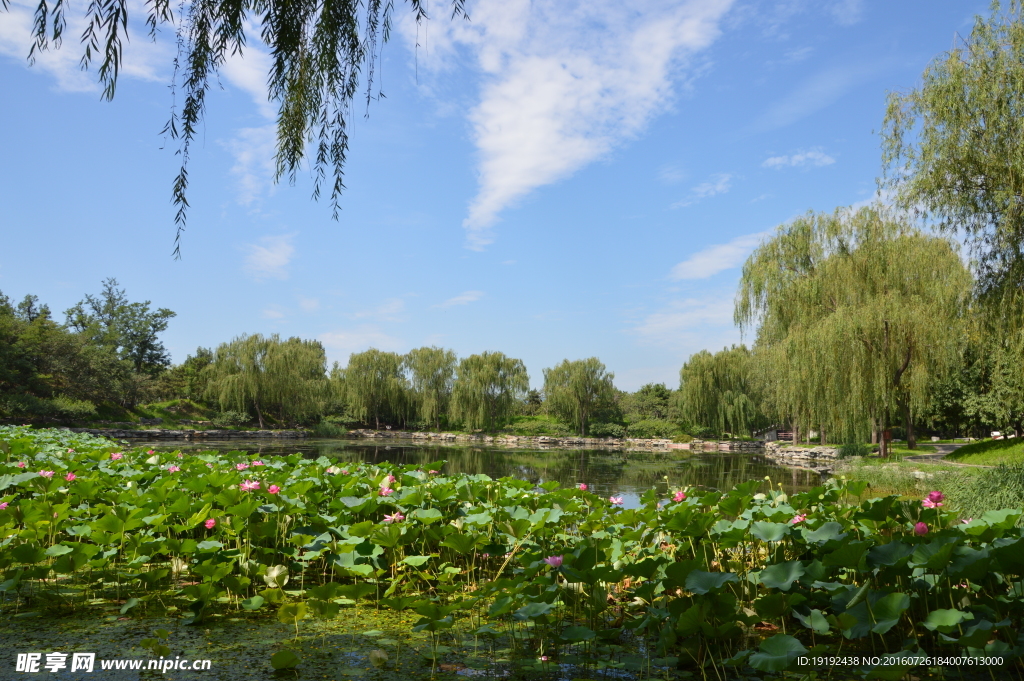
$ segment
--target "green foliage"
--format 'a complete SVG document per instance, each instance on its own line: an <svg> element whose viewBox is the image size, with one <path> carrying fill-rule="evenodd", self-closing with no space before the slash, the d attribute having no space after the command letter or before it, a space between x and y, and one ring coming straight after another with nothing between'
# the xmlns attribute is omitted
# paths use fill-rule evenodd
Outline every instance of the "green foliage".
<svg viewBox="0 0 1024 681"><path fill-rule="evenodd" d="M330 388L326 374L326 359L322 345L318 342L293 338L283 341L275 334L268 337L254 334L236 338L229 343L221 344L215 351L213 361L206 370L209 377L208 394L219 403L222 409L246 413L254 410L262 429L267 414L273 410L281 421L316 417L321 413Z"/></svg>
<svg viewBox="0 0 1024 681"><path fill-rule="evenodd" d="M177 454L127 450L112 458L114 443L50 431L0 427L6 451L0 461L0 535L8 537L0 559L0 586L7 601L36 598L59 579L65 603L92 598L83 586L120 580L125 616L142 618L159 593L181 598L195 621L235 606L234 618L272 604L278 621L297 628L304 617L330 618L359 598L419 615L407 624L430 635L436 656L441 635L475 629L492 637L505 629L528 651L547 645L554 655L568 655L600 641L632 637L698 671L706 658L770 673L792 671L800 654L865 654L873 649L929 655L1002 655L1013 665L1021 653L1014 648L1024 610L1021 509L990 511L964 524L949 505L933 508L891 497L860 499L864 488L837 481L787 496L763 481L746 482L726 491L691 488L679 503L652 490L626 511L585 490L482 475L431 475L412 465L348 465L342 474L331 460L284 455L256 466L247 452ZM787 632L763 639L755 627L767 617ZM923 536L913 529L920 522L929 529ZM79 444L74 453L57 446Z"/></svg>
<svg viewBox="0 0 1024 681"><path fill-rule="evenodd" d="M1024 507L1024 461L1008 465L1004 464L978 474L967 474L961 473L951 477L949 487L949 502L964 517L980 517L987 511L999 508Z"/></svg>
<svg viewBox="0 0 1024 681"><path fill-rule="evenodd" d="M627 432L626 427L616 423L594 423L590 429L590 435L594 437L603 437L622 438L626 437Z"/></svg>
<svg viewBox="0 0 1024 681"><path fill-rule="evenodd" d="M547 409L562 420L570 424L580 433L585 436L589 422L597 415L609 409L612 404L615 393L613 382L614 374L607 372L605 366L595 356L587 359L574 361L565 360L560 364L552 368L544 370L544 389Z"/></svg>
<svg viewBox="0 0 1024 681"><path fill-rule="evenodd" d="M571 434L571 429L568 425L549 415L538 415L534 416L517 416L512 418L509 423L503 428L502 432L525 437L538 437L542 436L563 437Z"/></svg>
<svg viewBox="0 0 1024 681"><path fill-rule="evenodd" d="M881 429L898 419L910 430L914 413L928 409L931 384L957 366L964 336L971 277L951 242L914 229L877 206L825 214L810 213L779 228L774 236L757 248L744 265L735 315L742 328L757 328L756 366L766 410L781 421L789 421L806 432L814 426L838 437L862 437L870 423Z"/></svg>
<svg viewBox="0 0 1024 681"><path fill-rule="evenodd" d="M871 446L867 444L858 442L851 442L841 445L838 449L838 454L839 458L846 458L856 456L862 457L867 456L871 453Z"/></svg>
<svg viewBox="0 0 1024 681"><path fill-rule="evenodd" d="M626 430L626 435L631 438L648 439L671 439L679 436L683 434L679 425L675 423L665 420L653 419L648 419L629 424Z"/></svg>
<svg viewBox="0 0 1024 681"><path fill-rule="evenodd" d="M399 354L372 349L352 354L342 376L346 400L353 414L360 422L367 423L372 421L378 430L382 423L398 423L404 421L408 406L408 390L403 370L403 359Z"/></svg>
<svg viewBox="0 0 1024 681"><path fill-rule="evenodd" d="M994 321L1019 326L1024 302L1024 253L1019 246L1024 240L1024 218L1020 198L1024 192L1024 43L1024 25L1020 0L1011 0L993 3L991 16L977 18L970 35L925 68L920 87L904 92L890 92L882 134L886 183L903 207L921 211L934 219L941 230L969 236L976 258L980 291L987 300ZM1016 315L1007 315L1009 305L1015 308Z"/></svg>
<svg viewBox="0 0 1024 681"><path fill-rule="evenodd" d="M459 362L452 398L452 415L454 419L463 423L467 429L494 431L506 424L514 415L529 386L529 378L523 360L510 358L499 352L485 352L465 358Z"/></svg>
<svg viewBox="0 0 1024 681"><path fill-rule="evenodd" d="M705 350L692 355L680 371L679 399L683 417L686 421L706 427L715 435L726 433L752 435L754 429L764 424L760 403L753 380L753 361L751 352L742 344L713 354Z"/></svg>
<svg viewBox="0 0 1024 681"><path fill-rule="evenodd" d="M220 412L212 418L212 424L220 428L231 428L243 425L251 420L251 416L245 412L228 410Z"/></svg>
<svg viewBox="0 0 1024 681"><path fill-rule="evenodd" d="M411 351L404 357L403 362L407 371L417 414L420 419L428 423L433 423L437 430L441 430L441 419L448 414L455 376L456 356L453 351L434 347L422 347Z"/></svg>

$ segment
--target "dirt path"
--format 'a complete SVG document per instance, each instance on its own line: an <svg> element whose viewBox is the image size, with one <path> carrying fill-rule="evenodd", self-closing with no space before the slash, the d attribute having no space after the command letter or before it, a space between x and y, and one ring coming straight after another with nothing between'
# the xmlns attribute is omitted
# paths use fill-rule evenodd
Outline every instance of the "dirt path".
<svg viewBox="0 0 1024 681"><path fill-rule="evenodd" d="M946 461L945 457L957 449L964 446L969 443L943 444L935 444L921 443L935 448L935 453L923 454L912 456L905 456L904 461L919 463L940 463L946 465L965 467L973 467L994 468L994 466L960 463L952 461Z"/></svg>

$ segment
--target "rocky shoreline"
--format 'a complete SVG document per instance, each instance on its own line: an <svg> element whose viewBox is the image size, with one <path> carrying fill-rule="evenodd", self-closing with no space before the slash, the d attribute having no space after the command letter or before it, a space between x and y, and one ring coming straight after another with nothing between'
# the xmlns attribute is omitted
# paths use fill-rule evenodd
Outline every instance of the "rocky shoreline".
<svg viewBox="0 0 1024 681"><path fill-rule="evenodd" d="M423 442L455 443L522 448L618 449L652 451L663 450L720 451L759 451L763 443L735 441L709 442L697 440L686 443L676 443L668 439L600 438L574 437L497 435L419 432L363 429L349 431L344 437L365 439L408 440Z"/></svg>
<svg viewBox="0 0 1024 681"><path fill-rule="evenodd" d="M839 457L837 447L826 446L806 447L800 447L777 441L765 443L765 456L775 462L784 465L810 469L823 473L829 473L834 469Z"/></svg>

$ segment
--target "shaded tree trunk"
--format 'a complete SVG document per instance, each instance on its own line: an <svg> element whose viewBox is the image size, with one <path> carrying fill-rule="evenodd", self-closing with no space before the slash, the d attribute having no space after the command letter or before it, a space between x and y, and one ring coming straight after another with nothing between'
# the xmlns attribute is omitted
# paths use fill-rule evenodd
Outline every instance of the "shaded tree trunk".
<svg viewBox="0 0 1024 681"><path fill-rule="evenodd" d="M902 407L903 414L904 426L906 433L907 443L908 449L912 450L916 448L916 436L914 432L911 411L909 405L905 403Z"/></svg>

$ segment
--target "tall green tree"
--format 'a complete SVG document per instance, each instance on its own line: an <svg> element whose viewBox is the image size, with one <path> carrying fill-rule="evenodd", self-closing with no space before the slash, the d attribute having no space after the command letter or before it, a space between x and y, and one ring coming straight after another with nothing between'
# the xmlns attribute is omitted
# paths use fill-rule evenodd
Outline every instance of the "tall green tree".
<svg viewBox="0 0 1024 681"><path fill-rule="evenodd" d="M408 372L413 398L418 416L423 421L434 424L435 428L440 431L442 418L446 416L449 410L456 369L457 357L453 351L435 347L423 347L410 351L404 358L404 365Z"/></svg>
<svg viewBox="0 0 1024 681"><path fill-rule="evenodd" d="M206 370L209 378L208 395L219 403L222 408L256 413L260 427L264 428L266 416L275 413L280 420L313 418L321 413L329 388L326 373L326 355L320 342L291 338L283 342L277 334L265 337L260 334L236 337L231 342L222 344L214 351L213 360Z"/></svg>
<svg viewBox="0 0 1024 681"><path fill-rule="evenodd" d="M109 278L103 281L103 290L99 296L86 295L84 299L65 312L68 327L89 337L91 342L113 348L121 358L130 362L137 373L157 374L171 364L170 355L157 336L167 329L169 319L177 314L166 308L150 309L150 301L131 303L115 278Z"/></svg>
<svg viewBox="0 0 1024 681"><path fill-rule="evenodd" d="M364 352L351 354L343 377L346 400L354 416L366 424L371 420L379 430L381 423L405 422L408 404L408 387L403 370L403 359L401 355L372 348Z"/></svg>
<svg viewBox="0 0 1024 681"><path fill-rule="evenodd" d="M470 429L493 431L505 424L515 413L519 403L524 397L529 387L529 378L523 360L510 358L499 352L485 352L462 359L458 366L452 397L452 416Z"/></svg>
<svg viewBox="0 0 1024 681"><path fill-rule="evenodd" d="M913 416L928 409L930 383L956 367L964 340L972 279L951 241L915 230L902 219L876 206L827 214L810 213L785 225L755 250L744 265L735 311L736 320L744 330L757 329L756 352L766 402L777 415L791 419L796 429L816 427L844 435L862 431L869 422L876 431L901 420L908 433L908 445L914 446Z"/></svg>
<svg viewBox="0 0 1024 681"><path fill-rule="evenodd" d="M595 415L611 407L616 394L613 382L614 374L607 371L605 366L596 356L587 359L572 361L566 360L552 368L544 369L544 389L547 409L559 418L570 424L583 435L587 435L587 427Z"/></svg>
<svg viewBox="0 0 1024 681"><path fill-rule="evenodd" d="M684 420L695 425L709 428L717 434L726 433L752 435L754 429L765 424L756 391L753 373L752 353L744 345L724 349L714 354L704 350L691 356L680 370L679 402Z"/></svg>
<svg viewBox="0 0 1024 681"><path fill-rule="evenodd" d="M181 167L171 190L178 224L175 253L184 229L187 209L188 164L195 136L201 132L210 88L216 86L221 69L230 57L244 53L248 42L257 37L268 46L271 62L267 78L267 100L278 104L276 177L294 180L308 154L313 157L314 195L316 199L327 185L336 217L341 193L354 98L359 92L365 75L366 106L375 98L375 69L382 45L391 35L394 4L387 0L329 3L306 0L286 4L255 1L195 0L179 6L169 0L149 1L145 21L153 38L161 26L172 25L178 49L173 61L174 87L184 96L181 108L174 108L164 131L179 142ZM122 41L126 40L130 6L124 2L92 2L80 18L84 22L82 68L97 65L103 99L113 99L122 62ZM34 39L28 55L30 62L39 51L61 48L63 33L74 8L61 0L38 0L33 28ZM423 0L410 0L409 6L417 23L428 19ZM452 18L465 15L465 0L451 0ZM0 2L0 12L9 8L8 1ZM79 17L71 16L71 24L78 24Z"/></svg>
<svg viewBox="0 0 1024 681"><path fill-rule="evenodd" d="M893 191L903 208L923 210L940 228L952 234L966 233L976 258L979 288L995 318L1006 318L1006 306L1011 303L1017 311L1012 320L1018 326L1024 321L1019 314L1024 307L1024 24L1021 0L1010 0L1005 3L993 2L990 16L977 18L969 36L933 61L924 72L920 87L890 94L882 132L885 187Z"/></svg>

